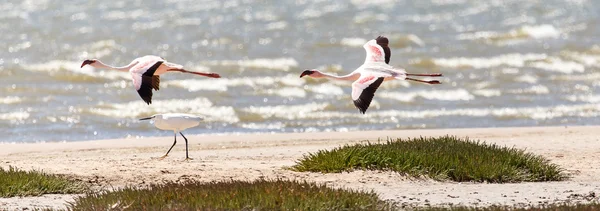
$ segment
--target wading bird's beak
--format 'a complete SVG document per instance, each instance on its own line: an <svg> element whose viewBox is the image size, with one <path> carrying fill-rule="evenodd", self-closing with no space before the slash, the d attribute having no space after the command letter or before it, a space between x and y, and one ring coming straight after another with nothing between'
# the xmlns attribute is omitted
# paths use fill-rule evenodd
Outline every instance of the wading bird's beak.
<svg viewBox="0 0 600 211"><path fill-rule="evenodd" d="M87 60L83 61L83 62L80 68L84 67L86 65L91 64L95 62L94 60Z"/></svg>
<svg viewBox="0 0 600 211"><path fill-rule="evenodd" d="M300 76L300 78L304 77L304 76L313 74L315 72L311 70L306 70L302 72Z"/></svg>
<svg viewBox="0 0 600 211"><path fill-rule="evenodd" d="M148 117L139 119L140 120L149 120L155 118L153 117Z"/></svg>

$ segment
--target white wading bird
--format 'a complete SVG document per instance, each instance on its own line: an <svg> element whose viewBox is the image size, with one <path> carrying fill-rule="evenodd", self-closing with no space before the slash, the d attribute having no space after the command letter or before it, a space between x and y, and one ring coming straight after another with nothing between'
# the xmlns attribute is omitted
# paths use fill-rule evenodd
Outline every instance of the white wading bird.
<svg viewBox="0 0 600 211"><path fill-rule="evenodd" d="M159 86L160 80L159 75L171 71L175 71L194 74L214 78L220 78L220 75L216 73L208 73L188 71L184 69L182 65L168 62L161 57L150 55L137 58L127 65L126 66L118 67L107 65L96 59L91 59L83 61L81 68L87 65L97 68L111 69L130 72L134 86L141 98L149 105L152 101L152 89L159 90Z"/></svg>
<svg viewBox="0 0 600 211"><path fill-rule="evenodd" d="M150 117L139 119L142 120L153 120L155 125L158 129L167 130L172 130L174 133L174 142L165 155L159 158L161 159L165 158L169 153L176 143L176 137L178 132L184 139L186 144L186 160L190 160L188 153L188 142L187 138L183 135L181 131L193 127L198 126L200 122L204 118L197 116L188 114L176 113L168 113L164 114L157 114Z"/></svg>
<svg viewBox="0 0 600 211"><path fill-rule="evenodd" d="M438 77L443 75L439 73L435 74L412 74L408 73L403 69L395 68L389 64L391 53L390 49L388 46L389 41L386 37L380 36L375 39L369 41L365 44L363 46L366 51L365 63L348 75L338 76L325 73L315 69L311 70L304 70L299 77L308 76L315 78L322 78L324 77L332 79L354 81L352 84L352 98L356 107L364 114L369 106L374 96L374 93L384 80L391 80L395 79L404 80L408 80L431 84L440 84L440 82L436 80L427 81L410 78L406 76L423 76Z"/></svg>

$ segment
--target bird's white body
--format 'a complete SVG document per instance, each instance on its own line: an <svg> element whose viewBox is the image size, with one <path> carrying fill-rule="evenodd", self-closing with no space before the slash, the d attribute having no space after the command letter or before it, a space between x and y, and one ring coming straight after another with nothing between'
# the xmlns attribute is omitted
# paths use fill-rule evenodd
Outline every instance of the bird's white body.
<svg viewBox="0 0 600 211"><path fill-rule="evenodd" d="M86 64L96 68L112 69L122 71L127 71L130 73L134 87L138 92L140 96L147 104L151 104L153 94L151 90L159 90L160 79L159 75L163 74L169 71L174 71L194 74L214 78L220 78L220 74L212 73L194 72L185 70L182 65L169 62L159 56L147 55L135 59L127 65L119 67L108 65L96 59L86 60L81 65L82 69Z"/></svg>
<svg viewBox="0 0 600 211"><path fill-rule="evenodd" d="M154 115L153 121L155 126L159 129L165 130L169 130L177 132L182 131L186 129L198 126L203 119L202 117L197 116L189 114L177 113L168 113L162 114Z"/></svg>
<svg viewBox="0 0 600 211"><path fill-rule="evenodd" d="M309 76L316 78L321 78L323 77L338 80L354 81L352 84L352 100L361 113L365 113L371 102L375 92L380 85L384 81L396 79L401 80L409 80L433 84L439 84L439 81L425 81L406 77L409 76L432 76L434 77L441 76L441 74L409 74L403 69L399 68L395 68L389 64L391 53L390 48L388 46L389 42L386 37L379 36L375 39L366 42L363 46L366 52L365 63L347 75L339 76L321 72L318 70L305 70L300 77Z"/></svg>
<svg viewBox="0 0 600 211"><path fill-rule="evenodd" d="M166 130L170 130L174 132L174 142L165 155L160 158L166 157L174 146L175 146L176 142L177 133L180 133L184 139L186 144L186 160L190 159L188 155L188 141L181 131L193 127L198 126L200 122L204 119L199 116L189 114L177 113L167 113L163 114L157 114L150 117L139 119L142 120L153 120L155 126L159 129Z"/></svg>

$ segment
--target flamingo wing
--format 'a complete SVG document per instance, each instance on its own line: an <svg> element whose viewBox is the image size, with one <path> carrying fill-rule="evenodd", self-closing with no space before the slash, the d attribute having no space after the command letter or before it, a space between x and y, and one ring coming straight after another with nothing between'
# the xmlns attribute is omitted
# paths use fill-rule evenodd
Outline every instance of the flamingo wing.
<svg viewBox="0 0 600 211"><path fill-rule="evenodd" d="M380 36L375 39L369 41L362 46L366 50L366 54L365 63L378 62L384 62L388 65L391 55L391 51L388 45L389 41L387 37Z"/></svg>
<svg viewBox="0 0 600 211"><path fill-rule="evenodd" d="M378 76L374 74L361 74L361 78L360 76L359 79L352 83L352 97L354 104L359 110L360 112L364 114L370 105L376 91L383 81L386 78L382 76Z"/></svg>
<svg viewBox="0 0 600 211"><path fill-rule="evenodd" d="M140 96L148 105L151 104L152 97L153 93L152 94L152 89L159 90L160 79L158 75L154 75L155 71L163 64L163 61L157 61L151 66L142 74L135 73L133 72L131 73L134 80L134 84L136 87L137 91Z"/></svg>

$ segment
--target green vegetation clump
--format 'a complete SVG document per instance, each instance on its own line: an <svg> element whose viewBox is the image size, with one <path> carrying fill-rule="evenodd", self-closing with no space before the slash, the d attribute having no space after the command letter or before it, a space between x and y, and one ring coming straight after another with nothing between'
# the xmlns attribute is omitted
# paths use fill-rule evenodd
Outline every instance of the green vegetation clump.
<svg viewBox="0 0 600 211"><path fill-rule="evenodd" d="M469 181L497 183L531 181L559 181L567 178L560 167L551 163L545 158L514 148L503 147L493 144L489 145L478 141L471 141L467 138L463 139L452 136L445 136L441 137L421 138L389 140L385 143L348 145L330 150L323 150L306 155L290 168L297 171L325 172L323 173L350 171L355 169L378 170L390 170L418 177L424 175L434 179L443 180L451 180L459 182Z"/></svg>
<svg viewBox="0 0 600 211"><path fill-rule="evenodd" d="M23 171L9 165L8 171L0 167L0 197L31 196L38 196L44 194L65 194L82 193L88 189L82 183L75 182L59 176L49 174L39 171Z"/></svg>
<svg viewBox="0 0 600 211"><path fill-rule="evenodd" d="M263 180L258 180L250 182L242 181L226 181L205 183L194 181L179 183L154 184L147 188L134 188L128 187L112 192L90 193L74 199L76 200L69 204L69 209L76 210L208 210L388 210L392 209L392 205L379 199L375 193L349 190L333 189L318 184L305 182L287 181L278 179L273 181Z"/></svg>

